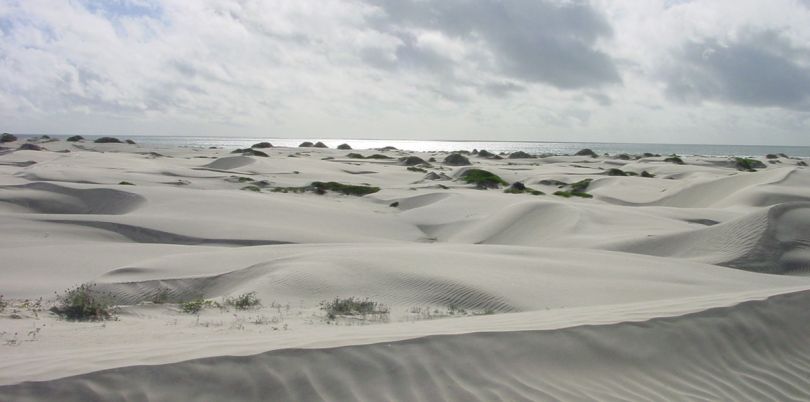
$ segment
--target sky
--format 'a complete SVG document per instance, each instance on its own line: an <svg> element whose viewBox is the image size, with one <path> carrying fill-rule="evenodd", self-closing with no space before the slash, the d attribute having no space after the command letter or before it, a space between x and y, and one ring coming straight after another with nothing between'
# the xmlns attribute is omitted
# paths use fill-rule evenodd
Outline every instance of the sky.
<svg viewBox="0 0 810 402"><path fill-rule="evenodd" d="M175 0L1 0L0 5L0 131L39 134L237 136L244 137L566 141L810 145L810 0Z"/></svg>

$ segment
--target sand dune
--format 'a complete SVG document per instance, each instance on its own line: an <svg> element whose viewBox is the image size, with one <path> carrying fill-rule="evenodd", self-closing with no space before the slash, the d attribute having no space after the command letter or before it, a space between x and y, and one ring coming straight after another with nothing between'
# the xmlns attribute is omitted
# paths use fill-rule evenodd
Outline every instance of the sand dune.
<svg viewBox="0 0 810 402"><path fill-rule="evenodd" d="M133 211L145 202L145 198L133 193L114 189L103 188L87 189L76 189L45 182L35 182L23 185L0 187L0 192L6 193L0 196L0 201L20 206L33 213L46 214L79 214L112 215L124 214Z"/></svg>
<svg viewBox="0 0 810 402"><path fill-rule="evenodd" d="M16 400L91 400L130 399L171 400L180 394L189 399L229 399L235 394L246 400L438 400L659 400L678 399L701 400L804 400L810 387L810 347L805 340L810 327L805 307L810 299L806 291L672 318L653 319L645 322L595 326L582 326L541 332L503 332L429 337L397 342L323 349L292 349L241 357L216 357L166 365L125 367L47 382L0 387L0 393Z"/></svg>
<svg viewBox="0 0 810 402"><path fill-rule="evenodd" d="M225 149L159 149L123 144L76 144L54 141L43 151L17 151L0 154L0 249L4 251L0 292L10 304L0 314L0 400L188 399L361 400L799 400L810 398L807 304L810 294L810 172L794 163L773 164L757 172L738 172L727 158L688 157L682 166L654 157L631 160L569 156L497 160L470 156L473 166L546 193L507 194L500 189L480 190L458 179L467 168L440 163L447 153L359 150L364 155L383 153L391 159L351 159L340 149L268 147L268 157L236 156ZM118 303L118 321L66 322L47 312L57 291L88 282ZM385 313L329 317L322 304L336 297L366 298L385 306ZM380 187L366 196L292 191L316 181ZM552 194L581 179L592 179L586 191L594 198L563 198ZM262 304L244 311L226 306L228 298L253 291ZM407 170L397 159L409 155L439 159L424 171ZM184 312L180 304L200 298L210 301L197 315ZM611 168L655 174L655 178L608 175Z"/></svg>
<svg viewBox="0 0 810 402"><path fill-rule="evenodd" d="M761 212L755 212L732 221L696 230L661 236L615 245L608 248L629 252L669 257L684 258L753 271L773 273L787 273L793 271L806 271L810 264L810 202L779 204Z"/></svg>

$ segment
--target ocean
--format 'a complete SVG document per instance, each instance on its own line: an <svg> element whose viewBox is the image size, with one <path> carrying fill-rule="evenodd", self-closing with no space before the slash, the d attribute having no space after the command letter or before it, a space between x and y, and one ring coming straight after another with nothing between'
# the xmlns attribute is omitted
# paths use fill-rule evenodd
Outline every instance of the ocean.
<svg viewBox="0 0 810 402"><path fill-rule="evenodd" d="M362 139L295 139L287 138L176 136L118 136L122 139L128 138L138 143L155 147L199 147L244 148L261 141L271 142L274 146L297 147L302 141L321 141L331 148L347 142L353 149L371 149L392 146L398 149L421 152L484 149L493 153L522 151L532 154L573 154L584 148L589 148L600 154L641 154L646 152L664 155L740 156L761 157L767 154L776 154L783 153L794 157L810 158L810 146L744 145L676 144L629 143L575 142L485 141L382 140ZM52 135L50 137L64 139L68 135ZM84 136L90 140L99 136ZM33 136L19 135L22 138Z"/></svg>

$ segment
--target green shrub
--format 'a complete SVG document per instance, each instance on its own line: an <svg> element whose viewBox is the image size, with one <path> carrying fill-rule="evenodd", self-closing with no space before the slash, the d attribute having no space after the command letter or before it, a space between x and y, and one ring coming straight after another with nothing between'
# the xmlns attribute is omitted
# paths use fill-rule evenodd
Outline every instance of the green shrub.
<svg viewBox="0 0 810 402"><path fill-rule="evenodd" d="M73 321L99 321L112 318L114 313L114 308L111 295L107 293L96 292L94 284L82 284L75 288L66 290L63 295L57 295L57 305L51 308L50 311L65 319Z"/></svg>
<svg viewBox="0 0 810 402"><path fill-rule="evenodd" d="M685 164L683 160L679 157L677 155L673 155L664 159L664 162L669 162L680 165L684 165Z"/></svg>
<svg viewBox="0 0 810 402"><path fill-rule="evenodd" d="M190 314L198 314L205 308L221 307L220 305L214 301L203 299L202 297L198 297L193 299L186 301L180 303L179 306L182 312Z"/></svg>
<svg viewBox="0 0 810 402"><path fill-rule="evenodd" d="M8 302L5 300L3 295L0 295L0 312L3 312L8 305Z"/></svg>
<svg viewBox="0 0 810 402"><path fill-rule="evenodd" d="M753 159L749 158L741 158L737 157L735 160L735 167L739 170L741 170L753 172L757 169L766 168L765 164L758 160Z"/></svg>
<svg viewBox="0 0 810 402"><path fill-rule="evenodd" d="M238 310L246 310L251 308L260 306L261 304L260 300L256 296L256 292L249 292L233 297L229 297L224 300L224 304L235 308Z"/></svg>
<svg viewBox="0 0 810 402"><path fill-rule="evenodd" d="M573 193L575 192L584 193L585 191L589 186L592 181L592 179L584 179L570 185Z"/></svg>
<svg viewBox="0 0 810 402"><path fill-rule="evenodd" d="M591 194L583 192L577 191L558 191L553 194L559 196L561 196L567 198L571 198L569 197L574 196L584 198L594 198Z"/></svg>
<svg viewBox="0 0 810 402"><path fill-rule="evenodd" d="M414 166L408 166L407 169L409 171L425 173L427 173L427 170L425 169Z"/></svg>
<svg viewBox="0 0 810 402"><path fill-rule="evenodd" d="M612 168L607 171L607 175L610 176L628 176L628 173L623 171L623 170L616 168Z"/></svg>
<svg viewBox="0 0 810 402"><path fill-rule="evenodd" d="M121 185L134 185L133 183L126 181L122 181L117 184Z"/></svg>
<svg viewBox="0 0 810 402"><path fill-rule="evenodd" d="M350 153L346 155L347 158L356 159L362 159L366 158L361 154L357 153Z"/></svg>
<svg viewBox="0 0 810 402"><path fill-rule="evenodd" d="M492 188L496 188L500 185L508 185L508 183L498 176L488 171L480 169L470 169L461 174L461 179L470 184L475 184L477 188L481 189Z"/></svg>
<svg viewBox="0 0 810 402"><path fill-rule="evenodd" d="M247 185L249 186L242 187L241 190L247 191L260 192L261 190L258 186L252 185Z"/></svg>
<svg viewBox="0 0 810 402"><path fill-rule="evenodd" d="M641 174L641 177L648 178L654 178L655 176L655 175L648 172L649 171L644 170Z"/></svg>
<svg viewBox="0 0 810 402"><path fill-rule="evenodd" d="M387 306L378 303L367 298L363 299L353 297L345 298L336 297L334 300L321 303L321 309L325 311L329 320L334 320L337 316L376 315L385 315L389 314L389 310Z"/></svg>

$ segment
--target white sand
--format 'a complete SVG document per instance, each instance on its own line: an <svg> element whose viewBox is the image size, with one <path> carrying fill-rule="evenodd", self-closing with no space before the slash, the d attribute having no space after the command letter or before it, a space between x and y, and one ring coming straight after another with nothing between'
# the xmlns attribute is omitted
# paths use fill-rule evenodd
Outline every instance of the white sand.
<svg viewBox="0 0 810 402"><path fill-rule="evenodd" d="M476 189L458 180L424 180L425 173L409 171L395 159L348 159L346 153L408 155L401 151L270 148L268 158L228 154L230 150L150 149L137 145L44 143L47 151L0 151L0 246L3 250L0 292L11 303L0 315L0 400L184 399L343 400L568 400L601 399L798 400L810 398L810 323L806 308L810 295L810 171L785 158L757 172L738 172L726 158L690 157L680 166L654 158L626 161L609 158L561 157L493 160L469 156L474 165L548 194L537 196ZM46 311L58 292L89 281L121 303L117 321L67 322ZM326 318L318 303L337 297L366 297L390 307L388 316ZM264 306L244 311L208 308L198 316L181 312L176 302L200 296L213 300L255 291ZM377 186L383 190L363 197L270 191L274 188L305 186L316 180ZM574 182L589 177L592 199L551 196L558 188L540 181ZM606 176L604 170L615 167L638 173L645 169L656 178ZM427 170L457 178L466 169L438 164ZM42 311L24 305L24 300L44 297ZM162 290L170 303L154 304L149 301ZM443 160L445 153L417 153L421 158ZM260 192L239 190L264 179Z"/></svg>

